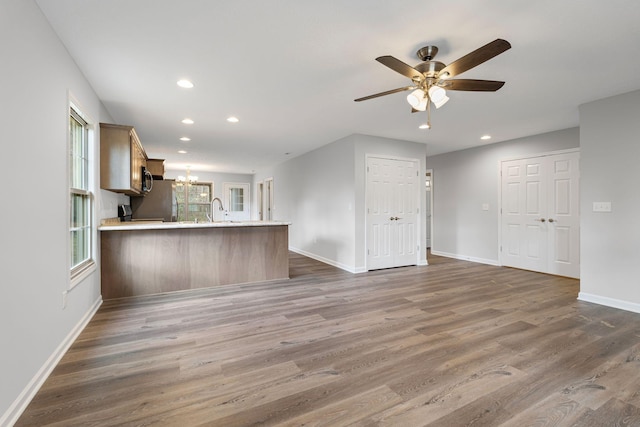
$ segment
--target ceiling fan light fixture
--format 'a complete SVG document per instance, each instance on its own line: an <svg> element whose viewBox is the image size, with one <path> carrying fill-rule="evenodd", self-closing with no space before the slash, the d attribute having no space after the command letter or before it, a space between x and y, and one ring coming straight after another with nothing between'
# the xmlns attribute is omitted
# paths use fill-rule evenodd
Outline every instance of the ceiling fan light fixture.
<svg viewBox="0 0 640 427"><path fill-rule="evenodd" d="M408 95L407 96L407 100L410 105L414 108L418 106L424 97L424 93L422 90L418 89L412 92Z"/></svg>
<svg viewBox="0 0 640 427"><path fill-rule="evenodd" d="M450 98L446 96L445 97L440 100L441 101L435 102L434 103L434 104L437 109L439 108L447 102Z"/></svg>
<svg viewBox="0 0 640 427"><path fill-rule="evenodd" d="M431 86L428 91L429 97L436 107L439 108L446 103L450 99L446 95L446 91L442 87L436 86Z"/></svg>
<svg viewBox="0 0 640 427"><path fill-rule="evenodd" d="M417 89L408 95L407 98L408 103L416 110L421 111L425 111L428 99L424 91Z"/></svg>

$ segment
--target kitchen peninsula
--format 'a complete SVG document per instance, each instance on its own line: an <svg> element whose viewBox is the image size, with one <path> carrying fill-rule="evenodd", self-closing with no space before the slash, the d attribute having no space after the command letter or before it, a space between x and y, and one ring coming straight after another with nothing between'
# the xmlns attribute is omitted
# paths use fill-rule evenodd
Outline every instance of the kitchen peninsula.
<svg viewBox="0 0 640 427"><path fill-rule="evenodd" d="M242 222L183 223L175 222L126 222L100 226L101 238L101 279L103 300L200 288L223 285L264 281L289 278L288 243L288 223L275 221L248 221Z"/></svg>

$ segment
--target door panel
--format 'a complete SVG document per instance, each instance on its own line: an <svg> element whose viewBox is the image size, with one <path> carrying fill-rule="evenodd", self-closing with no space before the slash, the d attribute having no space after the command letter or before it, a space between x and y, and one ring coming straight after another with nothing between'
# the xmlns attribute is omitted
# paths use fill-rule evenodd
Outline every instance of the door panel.
<svg viewBox="0 0 640 427"><path fill-rule="evenodd" d="M540 157L502 162L501 261L503 265L572 277L579 277L579 213L578 208L579 162L579 153L573 152Z"/></svg>
<svg viewBox="0 0 640 427"><path fill-rule="evenodd" d="M368 158L367 163L367 269L376 269L417 264L417 237L418 205L419 195L417 162L377 158Z"/></svg>

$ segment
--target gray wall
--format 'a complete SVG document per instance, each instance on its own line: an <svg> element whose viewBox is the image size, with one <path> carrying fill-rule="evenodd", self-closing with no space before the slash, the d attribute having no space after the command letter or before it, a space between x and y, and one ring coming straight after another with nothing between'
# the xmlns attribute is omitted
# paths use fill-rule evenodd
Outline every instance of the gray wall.
<svg viewBox="0 0 640 427"><path fill-rule="evenodd" d="M638 221L640 209L640 192L637 185L640 179L640 90L582 105L580 109L581 173L581 284L580 299L640 312L640 221ZM611 202L613 210L609 213L593 212L593 202Z"/></svg>
<svg viewBox="0 0 640 427"><path fill-rule="evenodd" d="M92 311L101 301L98 269L71 290L69 274L69 202L67 160L68 114L69 92L75 97L83 111L96 121L111 121L97 97L35 4L33 0L3 0L0 4L0 56L3 60L0 88L0 123L3 134L2 184L0 191L3 207L0 211L2 294L0 301L0 335L3 339L0 357L0 425L11 421L30 397L55 361ZM97 220L102 216L116 216L116 206L122 198L115 194L97 190L96 195ZM63 309L63 292L68 290L67 303ZM95 151L98 143L96 131Z"/></svg>
<svg viewBox="0 0 640 427"><path fill-rule="evenodd" d="M363 135L352 135L268 169L256 173L253 184L270 177L274 177L274 219L291 221L289 237L290 249L353 272L360 272L366 270L365 217L366 155L416 159L420 162L421 177L425 172L426 145L422 144ZM421 223L419 242L425 242L425 228ZM421 244L419 259L426 260L426 248ZM425 194L421 191L420 212L424 212Z"/></svg>
<svg viewBox="0 0 640 427"><path fill-rule="evenodd" d="M433 223L431 247L431 253L497 265L499 261L498 245L499 219L500 164L502 160L579 147L580 143L578 127L564 130L508 141L431 157L427 155L427 168L433 169L433 202L432 211ZM482 210L483 204L489 204L489 211Z"/></svg>

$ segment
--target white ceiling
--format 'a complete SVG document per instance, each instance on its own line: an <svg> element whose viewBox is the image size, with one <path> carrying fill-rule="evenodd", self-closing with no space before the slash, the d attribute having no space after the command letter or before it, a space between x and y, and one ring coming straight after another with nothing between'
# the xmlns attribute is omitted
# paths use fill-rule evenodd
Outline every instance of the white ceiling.
<svg viewBox="0 0 640 427"><path fill-rule="evenodd" d="M35 0L116 122L135 126L149 157L167 159L167 168L248 173L285 160L355 133L426 143L429 156L485 144L480 135L492 134L491 143L577 126L579 104L640 88L640 2L633 0L548 0L526 1L502 0L393 1L385 0L233 0ZM353 99L410 84L409 80L375 61L376 56L391 55L413 66L420 62L415 53L421 46L436 45L440 51L435 59L447 64L497 38L507 39L513 48L458 77L507 81L499 92L448 92L451 101L432 113L432 130L418 130L418 125L426 121L426 113L411 114L404 92L357 103ZM175 82L183 77L194 81L194 89L180 89ZM241 120L235 125L225 119L233 114ZM187 116L196 122L189 126L180 122ZM181 135L193 138L190 143L179 142Z"/></svg>

